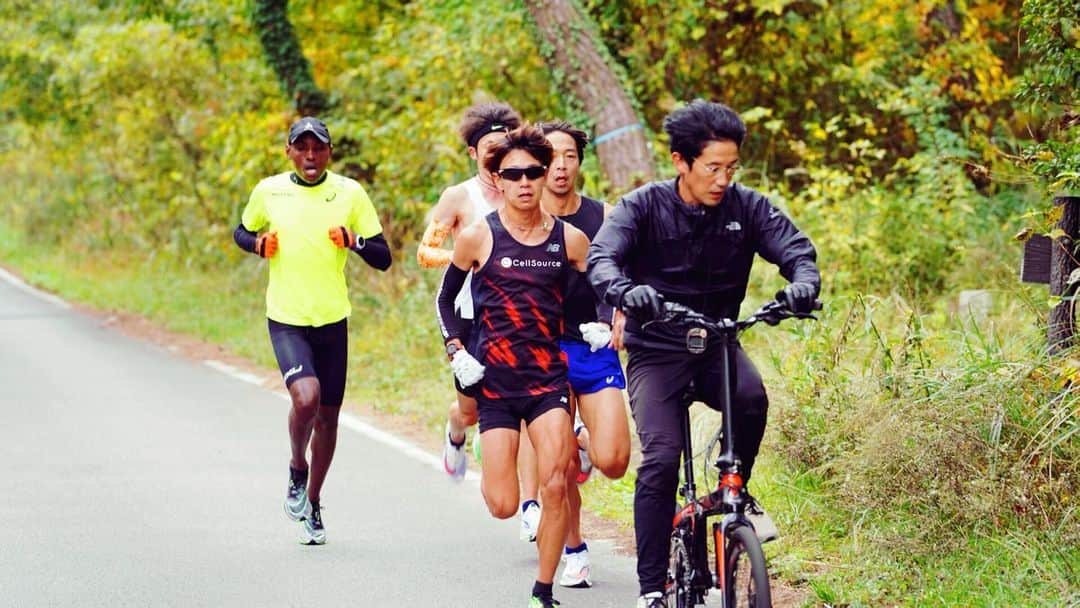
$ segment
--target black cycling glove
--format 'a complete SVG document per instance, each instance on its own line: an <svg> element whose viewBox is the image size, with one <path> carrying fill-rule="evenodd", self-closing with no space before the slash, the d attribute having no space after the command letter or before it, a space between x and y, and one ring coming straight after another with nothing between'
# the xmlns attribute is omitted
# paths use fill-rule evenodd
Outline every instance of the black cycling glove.
<svg viewBox="0 0 1080 608"><path fill-rule="evenodd" d="M627 314L641 321L648 321L662 317L664 310L664 297L649 285L637 285L623 294L620 308Z"/></svg>
<svg viewBox="0 0 1080 608"><path fill-rule="evenodd" d="M776 294L776 299L784 304L791 312L799 314L806 314L812 312L814 308L814 304L817 294L817 290L815 286L809 283L801 282L792 282L782 290Z"/></svg>

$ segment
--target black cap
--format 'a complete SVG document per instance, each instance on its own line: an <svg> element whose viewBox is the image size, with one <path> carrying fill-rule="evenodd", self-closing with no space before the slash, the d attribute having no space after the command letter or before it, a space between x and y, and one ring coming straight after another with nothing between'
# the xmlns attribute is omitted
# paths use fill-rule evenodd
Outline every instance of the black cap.
<svg viewBox="0 0 1080 608"><path fill-rule="evenodd" d="M305 116L293 123L289 130L288 139L288 144L292 144L302 135L309 132L315 135L321 141L330 145L331 141L329 132L324 122L315 117Z"/></svg>

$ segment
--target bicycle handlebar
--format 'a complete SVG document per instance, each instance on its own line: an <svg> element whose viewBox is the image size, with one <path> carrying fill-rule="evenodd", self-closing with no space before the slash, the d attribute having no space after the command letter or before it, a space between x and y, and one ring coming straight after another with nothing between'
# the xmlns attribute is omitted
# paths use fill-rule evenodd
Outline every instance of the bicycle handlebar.
<svg viewBox="0 0 1080 608"><path fill-rule="evenodd" d="M788 318L811 319L816 319L812 312L804 313L799 313L789 310L785 304L777 300L773 300L764 304L754 313L742 320L736 321L729 319L713 319L686 306L675 302L664 302L664 315L654 321L646 322L646 326L655 322L677 323L687 325L698 325L717 332L722 332L726 331L739 333L759 322L764 322L772 326L776 325L781 321ZM814 300L812 311L822 310L823 305L820 300Z"/></svg>

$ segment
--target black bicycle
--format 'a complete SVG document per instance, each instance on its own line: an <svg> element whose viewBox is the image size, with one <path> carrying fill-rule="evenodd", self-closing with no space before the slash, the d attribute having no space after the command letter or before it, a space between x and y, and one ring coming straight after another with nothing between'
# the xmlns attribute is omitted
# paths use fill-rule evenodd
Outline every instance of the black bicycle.
<svg viewBox="0 0 1080 608"><path fill-rule="evenodd" d="M736 341L740 333L759 322L775 325L786 318L816 318L811 314L792 313L782 302L774 301L763 305L758 311L741 321L713 320L680 304L667 302L664 317L653 321L687 328L686 341L687 351L696 354L704 353L711 339L720 339L722 362L722 424L718 433L722 451L712 465L719 472L717 488L710 493L699 497L695 487L689 408L692 398L692 388L688 390L684 400L682 427L683 435L683 481L678 493L687 501L674 516L666 591L668 608L691 608L702 604L711 589L720 589L723 607L771 608L771 596L769 580L762 546L746 513L752 502L745 488L741 472L741 463L734 453L734 438L731 424L732 398L731 367ZM715 555L711 565L707 538L709 519ZM818 301L813 308L821 309Z"/></svg>

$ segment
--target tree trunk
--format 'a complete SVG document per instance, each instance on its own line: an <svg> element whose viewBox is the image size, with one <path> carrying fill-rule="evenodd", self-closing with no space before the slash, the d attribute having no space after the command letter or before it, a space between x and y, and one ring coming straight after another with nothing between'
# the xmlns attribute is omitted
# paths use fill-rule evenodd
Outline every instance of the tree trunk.
<svg viewBox="0 0 1080 608"><path fill-rule="evenodd" d="M550 51L546 52L549 69L557 77L559 86L571 93L582 103L587 114L595 121L596 133L594 140L602 169L613 187L622 192L656 176L644 129L640 122L629 94L609 63L602 42L592 34L593 28L588 17L570 0L524 0L542 36L541 47Z"/></svg>
<svg viewBox="0 0 1080 608"><path fill-rule="evenodd" d="M1057 226L1066 234L1054 240L1051 254L1050 295L1075 297L1077 293L1077 286L1068 284L1069 277L1078 264L1075 253L1075 248L1080 227L1080 197L1055 197L1054 205L1062 207L1062 214ZM1049 315L1048 330L1048 349L1051 354L1059 354L1071 347L1074 342L1075 327L1074 300L1067 298L1054 307Z"/></svg>
<svg viewBox="0 0 1080 608"><path fill-rule="evenodd" d="M303 115L319 115L329 107L327 96L316 85L310 71L310 66L304 55L288 16L287 8L288 0L255 0L252 15L253 23L269 63L274 70L284 91L293 101L297 112Z"/></svg>

